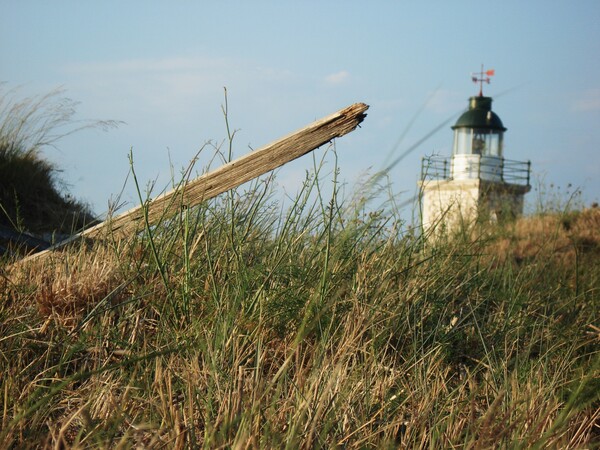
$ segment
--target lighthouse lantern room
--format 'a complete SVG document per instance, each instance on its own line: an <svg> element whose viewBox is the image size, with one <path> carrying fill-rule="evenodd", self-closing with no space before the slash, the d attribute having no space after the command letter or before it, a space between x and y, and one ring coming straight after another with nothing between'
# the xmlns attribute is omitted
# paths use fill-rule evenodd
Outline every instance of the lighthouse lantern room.
<svg viewBox="0 0 600 450"><path fill-rule="evenodd" d="M492 98L483 96L483 83L489 83L494 70L484 71L482 65L481 72L473 74L472 79L479 84L479 95L469 98L469 109L463 113L452 128L454 132L454 140L450 159L437 155L423 158L419 184L420 188L421 212L422 224L425 230L435 228L438 235L440 231L457 231L457 227L463 227L481 219L501 219L522 214L524 194L530 190L530 163L505 159L503 150L505 128L500 118L492 109Z"/></svg>

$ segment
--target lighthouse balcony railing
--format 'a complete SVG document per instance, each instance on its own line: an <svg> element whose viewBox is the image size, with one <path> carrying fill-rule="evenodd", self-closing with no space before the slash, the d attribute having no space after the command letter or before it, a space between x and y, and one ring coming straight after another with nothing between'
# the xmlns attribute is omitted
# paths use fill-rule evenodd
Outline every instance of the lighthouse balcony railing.
<svg viewBox="0 0 600 450"><path fill-rule="evenodd" d="M452 167L451 158L437 155L423 157L421 168L421 181L437 180L468 179L498 180L506 183L526 186L530 186L530 181L531 165L530 161L521 161L501 159L499 165L497 160L488 160L484 158L478 160L469 165L462 165L460 167Z"/></svg>

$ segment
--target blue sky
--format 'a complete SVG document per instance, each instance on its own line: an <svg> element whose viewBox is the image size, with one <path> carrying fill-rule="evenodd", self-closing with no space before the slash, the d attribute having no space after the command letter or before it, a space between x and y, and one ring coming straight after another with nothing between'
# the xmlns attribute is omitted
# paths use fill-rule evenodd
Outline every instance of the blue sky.
<svg viewBox="0 0 600 450"><path fill-rule="evenodd" d="M120 191L128 171L128 153L132 147L138 176L145 183L156 179L156 186L166 186L171 176L170 163L178 170L186 165L206 141L221 142L226 135L222 112L223 88L227 86L230 124L236 131L234 156L242 155L357 101L371 105L363 127L336 142L341 175L350 188L365 172L379 170L394 150L394 158L453 114L460 113L477 90L469 75L484 65L497 71L491 85L484 87L484 94L494 97L493 107L508 129L505 138L505 158L532 161L535 184L542 182L545 190L581 186L586 204L600 199L600 3L596 1L378 1L223 1L219 2L165 1L0 1L0 77L5 89L18 86L22 95L43 94L60 86L78 105L76 120L109 119L126 122L111 131L85 130L65 138L43 153L63 170L62 177L73 195L90 203L97 213L105 212L109 200ZM452 134L449 124L406 157L388 174L400 202L414 196L422 156L437 153L450 155ZM278 175L281 195L293 195L313 161L306 156L283 168ZM135 202L133 185L125 188L125 200ZM397 142L420 109L420 113L397 147Z"/></svg>

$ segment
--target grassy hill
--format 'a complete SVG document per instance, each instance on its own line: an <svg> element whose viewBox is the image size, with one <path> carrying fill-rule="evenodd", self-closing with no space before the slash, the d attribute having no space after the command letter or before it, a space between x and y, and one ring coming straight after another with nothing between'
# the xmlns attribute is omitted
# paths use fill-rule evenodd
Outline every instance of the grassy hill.
<svg viewBox="0 0 600 450"><path fill-rule="evenodd" d="M76 104L69 99L61 98L62 91L58 90L43 96L20 98L18 89L6 90L0 83L0 228L47 237L57 234L62 235L69 234L84 227L94 221L93 214L85 204L71 197L59 177L57 168L43 156L42 151L53 147L62 137L84 128L96 126L108 127L115 126L114 121L85 123L74 128L72 120Z"/></svg>
<svg viewBox="0 0 600 450"><path fill-rule="evenodd" d="M477 228L470 239L425 244L388 210L370 214L336 196L322 199L319 178L308 175L304 188L286 212L270 201L270 184L258 180L249 190L234 192L123 242L107 238L93 246L73 247L44 261L3 268L0 283L0 389L2 411L0 439L1 447L290 448L518 448L593 448L600 444L600 356L600 208L528 217L499 228Z"/></svg>
<svg viewBox="0 0 600 450"><path fill-rule="evenodd" d="M20 148L9 142L0 142L0 177L2 181L0 185L0 225L20 231L26 231L35 234L68 234L80 229L95 219L87 206L74 199L62 194L55 177L55 169L50 163L41 157L37 151Z"/></svg>

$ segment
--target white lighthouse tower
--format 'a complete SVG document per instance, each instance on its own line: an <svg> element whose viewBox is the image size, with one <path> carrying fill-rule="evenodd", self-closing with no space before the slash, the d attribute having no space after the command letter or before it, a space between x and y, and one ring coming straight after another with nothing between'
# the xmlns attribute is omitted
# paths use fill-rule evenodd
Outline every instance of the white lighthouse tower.
<svg viewBox="0 0 600 450"><path fill-rule="evenodd" d="M453 127L454 133L454 141L451 157L431 156L423 158L419 185L422 226L425 232L431 230L435 236L444 233L455 233L466 229L479 220L503 220L515 217L523 213L524 196L530 189L530 163L504 159L503 139L506 129L501 120L492 110L492 98L483 96L482 87L484 82L489 84L493 70L484 71L482 66L481 72L473 74L473 81L479 84L479 95L469 98L469 109L461 115Z"/></svg>

